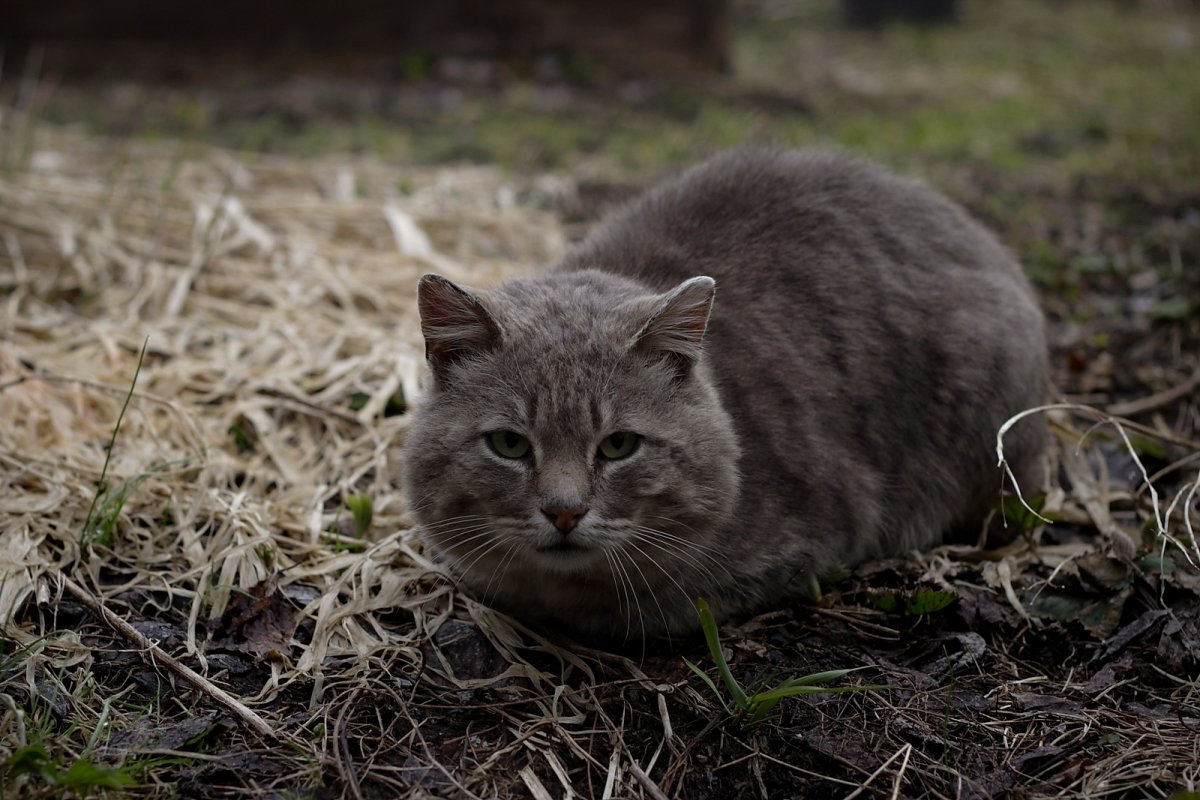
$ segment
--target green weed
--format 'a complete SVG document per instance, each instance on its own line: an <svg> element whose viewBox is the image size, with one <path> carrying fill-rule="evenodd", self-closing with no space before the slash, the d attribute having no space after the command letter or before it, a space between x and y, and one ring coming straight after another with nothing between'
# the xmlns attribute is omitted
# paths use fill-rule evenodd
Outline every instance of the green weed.
<svg viewBox="0 0 1200 800"><path fill-rule="evenodd" d="M745 720L747 724L754 725L762 721L771 710L784 698L801 695L821 693L844 693L884 689L889 687L878 685L850 686L823 686L861 668L832 670L784 680L770 688L748 693L734 677L722 649L715 619L706 601L698 597L695 602L709 650L729 696L727 701L711 677L695 664L685 659L687 666L708 685L729 713Z"/></svg>
<svg viewBox="0 0 1200 800"><path fill-rule="evenodd" d="M106 487L106 479L116 439L136 386L148 345L148 336L140 352L134 375L105 450L106 454L99 481L84 523L82 537L84 541L94 540L97 528L94 522L96 518L97 506L102 496L108 495ZM119 514L129 491L119 491L120 497L115 513ZM101 513L105 512L105 506L110 498L106 497L106 504L101 506ZM107 531L111 541L112 528ZM121 489L127 488L124 483Z"/></svg>
<svg viewBox="0 0 1200 800"><path fill-rule="evenodd" d="M870 600L875 607L886 613L902 613L912 616L923 616L935 613L951 605L956 600L955 595L927 587L919 587L913 593L902 595L893 591L871 595Z"/></svg>
<svg viewBox="0 0 1200 800"><path fill-rule="evenodd" d="M1046 519L1053 519L1053 516L1047 517L1043 512L1046 498L1044 493L1040 493L1025 501L1014 495L1004 495L995 506L1006 523L1015 525L1020 533L1025 534L1030 533L1044 523Z"/></svg>
<svg viewBox="0 0 1200 800"><path fill-rule="evenodd" d="M118 523L126 501L144 482L157 473L189 463L186 458L154 465L123 482L113 490L104 489L99 493L103 498L85 523L84 530L84 540L105 547L111 547L116 538Z"/></svg>
<svg viewBox="0 0 1200 800"><path fill-rule="evenodd" d="M49 786L71 790L83 795L94 789L120 789L133 784L133 779L120 769L96 764L85 758L78 758L64 770L54 763L45 748L39 744L29 744L15 751L3 764L5 784L22 776L37 776Z"/></svg>
<svg viewBox="0 0 1200 800"><path fill-rule="evenodd" d="M364 538L370 526L373 516L373 499L367 495L356 494L346 498L346 503L352 514L354 524L355 536L360 539Z"/></svg>

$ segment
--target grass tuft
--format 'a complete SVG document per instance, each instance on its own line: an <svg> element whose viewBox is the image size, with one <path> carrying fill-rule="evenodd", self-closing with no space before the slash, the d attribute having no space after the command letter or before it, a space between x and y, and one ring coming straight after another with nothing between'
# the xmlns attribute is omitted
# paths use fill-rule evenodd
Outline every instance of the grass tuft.
<svg viewBox="0 0 1200 800"><path fill-rule="evenodd" d="M85 795L95 789L121 789L135 783L132 778L119 769L97 764L85 758L75 759L65 770L55 764L46 749L41 744L30 744L17 750L3 763L4 785L9 786L22 777L36 777L49 787L66 790Z"/></svg>
<svg viewBox="0 0 1200 800"><path fill-rule="evenodd" d="M109 493L106 481L115 443L138 380L144 361L149 341L149 336L143 342L133 377L121 408L105 451L105 457L99 480L85 519L81 536L83 542L91 541L111 546L115 531L115 524L129 494L148 477L149 472L122 484L116 492ZM97 516L97 506L102 496L104 499Z"/></svg>
<svg viewBox="0 0 1200 800"><path fill-rule="evenodd" d="M356 538L365 538L372 521L374 510L374 503L369 495L357 494L346 497L346 503L352 514Z"/></svg>
<svg viewBox="0 0 1200 800"><path fill-rule="evenodd" d="M837 680L865 667L830 670L784 680L770 688L747 692L736 679L724 655L715 619L706 601L698 597L695 602L708 648L730 699L725 700L715 682L698 666L685 658L686 665L709 686L727 711L752 726L761 723L775 706L784 698L810 694L857 692L880 690L890 687L880 685L842 686L831 687L822 685Z"/></svg>

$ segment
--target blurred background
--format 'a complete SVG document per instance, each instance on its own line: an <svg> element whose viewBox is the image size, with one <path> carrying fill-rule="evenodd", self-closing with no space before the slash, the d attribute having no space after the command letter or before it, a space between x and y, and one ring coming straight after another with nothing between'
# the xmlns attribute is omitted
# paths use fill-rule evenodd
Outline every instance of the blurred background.
<svg viewBox="0 0 1200 800"><path fill-rule="evenodd" d="M428 4L351 0L340 3L218 0L186 5L139 0L4 0L4 88L7 101L34 106L47 121L81 123L100 133L196 138L242 149L302 153L338 149L423 161L462 159L493 162L519 169L555 169L599 157L624 170L654 169L752 138L791 143L830 141L889 160L950 159L1012 171L1061 160L1067 176L1120 173L1132 180L1169 181L1197 175L1195 135L1200 128L1200 6L1193 0L595 0L523 0L494 4L465 0Z"/></svg>
<svg viewBox="0 0 1200 800"><path fill-rule="evenodd" d="M1086 400L1159 383L1151 371L1196 345L1200 287L1195 274L1200 238L1200 8L1196 0L537 0L490 4L469 0L427 4L348 0L340 3L218 0L185 5L139 0L4 0L0 107L16 108L35 123L76 126L103 136L170 140L298 156L350 151L404 164L487 163L519 174L570 174L572 190L547 200L578 236L603 210L662 174L717 150L749 141L840 146L928 178L1001 232L1041 286L1055 330L1064 390ZM19 164L22 137L8 136L4 164Z"/></svg>

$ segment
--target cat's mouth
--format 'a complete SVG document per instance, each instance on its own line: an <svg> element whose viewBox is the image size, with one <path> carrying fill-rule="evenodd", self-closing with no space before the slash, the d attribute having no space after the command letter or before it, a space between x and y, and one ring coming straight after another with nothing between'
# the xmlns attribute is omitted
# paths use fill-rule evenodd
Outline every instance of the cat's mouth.
<svg viewBox="0 0 1200 800"><path fill-rule="evenodd" d="M589 548L583 546L569 540L563 539L551 545L536 548L537 552L542 553L569 554L581 554L589 551Z"/></svg>
<svg viewBox="0 0 1200 800"><path fill-rule="evenodd" d="M593 570L600 551L594 547L582 545L568 539L564 539L553 544L534 548L534 552L541 567L549 572L567 575L575 575L588 573Z"/></svg>

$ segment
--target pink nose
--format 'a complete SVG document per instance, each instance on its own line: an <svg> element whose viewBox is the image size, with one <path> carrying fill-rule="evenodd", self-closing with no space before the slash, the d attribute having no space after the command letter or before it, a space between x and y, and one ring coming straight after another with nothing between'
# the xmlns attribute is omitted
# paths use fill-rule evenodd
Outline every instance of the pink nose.
<svg viewBox="0 0 1200 800"><path fill-rule="evenodd" d="M541 509L543 514L548 518L561 533L568 534L575 528L579 521L589 510L585 507L548 507Z"/></svg>

